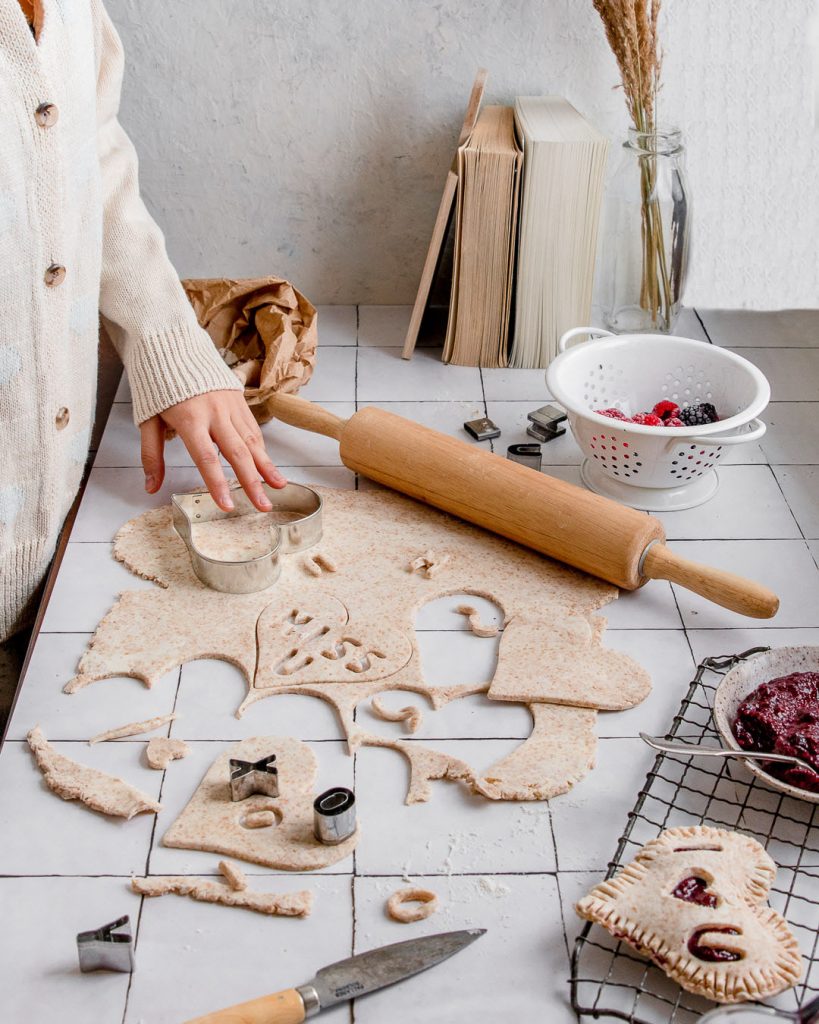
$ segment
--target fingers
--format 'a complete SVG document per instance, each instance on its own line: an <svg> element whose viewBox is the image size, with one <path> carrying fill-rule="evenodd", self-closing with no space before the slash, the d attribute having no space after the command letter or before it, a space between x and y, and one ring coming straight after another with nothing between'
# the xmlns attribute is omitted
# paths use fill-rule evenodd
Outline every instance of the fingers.
<svg viewBox="0 0 819 1024"><path fill-rule="evenodd" d="M155 416L140 424L141 442L141 459L145 475L145 489L150 494L156 493L162 485L165 470L164 461L165 425L159 416Z"/></svg>
<svg viewBox="0 0 819 1024"><path fill-rule="evenodd" d="M252 457L258 472L267 484L277 489L286 486L287 480L274 464L267 454L263 437L257 422L245 405L244 408L245 416L233 417L233 425L242 438Z"/></svg>
<svg viewBox="0 0 819 1024"><path fill-rule="evenodd" d="M184 433L180 430L180 435L196 465L209 492L219 507L224 511L230 511L234 510L234 504L230 496L230 492L219 458L217 450L211 437L203 430L197 430L191 433Z"/></svg>
<svg viewBox="0 0 819 1024"><path fill-rule="evenodd" d="M255 507L261 511L270 511L272 505L262 486L256 464L250 449L231 422L226 421L217 425L213 431L213 438L224 456L232 467L242 487Z"/></svg>

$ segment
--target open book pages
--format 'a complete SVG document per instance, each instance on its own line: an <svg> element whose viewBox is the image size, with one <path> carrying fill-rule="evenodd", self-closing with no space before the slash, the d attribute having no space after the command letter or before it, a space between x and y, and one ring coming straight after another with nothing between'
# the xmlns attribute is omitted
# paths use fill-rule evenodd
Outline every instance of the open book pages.
<svg viewBox="0 0 819 1024"><path fill-rule="evenodd" d="M489 106L483 109L469 138L457 151L458 178L453 275L450 309L443 356L444 361L462 365L506 366L507 358L522 152L516 139L514 112L511 107Z"/></svg>
<svg viewBox="0 0 819 1024"><path fill-rule="evenodd" d="M546 367L556 354L558 340L564 331L589 322L597 241L597 231L609 141L591 126L571 104L559 96L517 97L515 115L524 153L524 163L517 266L514 337L509 360L511 367Z"/></svg>

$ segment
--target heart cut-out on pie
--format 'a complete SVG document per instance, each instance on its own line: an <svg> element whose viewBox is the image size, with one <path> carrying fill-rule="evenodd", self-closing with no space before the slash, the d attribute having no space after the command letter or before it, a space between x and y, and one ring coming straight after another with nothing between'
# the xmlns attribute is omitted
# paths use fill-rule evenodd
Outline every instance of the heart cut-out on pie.
<svg viewBox="0 0 819 1024"><path fill-rule="evenodd" d="M797 943L784 918L766 903L777 867L758 841L739 833L702 826L669 829L645 845L636 858L616 875L594 887L575 907L580 917L596 922L649 958L684 989L719 1002L730 1003L765 998L792 986L801 974L801 959Z"/></svg>

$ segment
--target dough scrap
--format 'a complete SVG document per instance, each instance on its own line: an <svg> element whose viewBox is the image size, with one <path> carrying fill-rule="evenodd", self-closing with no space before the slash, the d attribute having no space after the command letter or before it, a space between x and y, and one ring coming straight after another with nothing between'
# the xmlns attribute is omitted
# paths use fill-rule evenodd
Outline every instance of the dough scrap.
<svg viewBox="0 0 819 1024"><path fill-rule="evenodd" d="M242 891L248 888L248 880L242 868L237 864L231 861L221 860L218 866L220 872L232 889L236 891Z"/></svg>
<svg viewBox="0 0 819 1024"><path fill-rule="evenodd" d="M222 752L211 765L188 804L162 838L166 847L208 851L259 864L277 870L305 871L318 869L336 863L351 854L357 843L359 831L336 846L323 845L315 837L313 831L313 804L317 765L315 756L307 744L289 737L257 737L238 742ZM254 795L236 803L230 799L229 762L231 757L254 762L272 751L276 752L280 797Z"/></svg>
<svg viewBox="0 0 819 1024"><path fill-rule="evenodd" d="M146 748L146 758L150 767L158 770L165 769L171 761L181 759L190 754L190 747L184 740L164 737L155 737L148 741Z"/></svg>
<svg viewBox="0 0 819 1024"><path fill-rule="evenodd" d="M172 894L188 896L196 900L246 909L273 916L306 917L311 913L315 896L309 889L285 894L264 893L247 890L237 890L219 882L185 876L158 876L131 879L131 888L135 893L149 897Z"/></svg>
<svg viewBox="0 0 819 1024"><path fill-rule="evenodd" d="M546 800L565 793L594 767L597 747L596 725L596 712L589 709L547 704L530 704L529 710L533 717L534 725L531 736L509 755L494 765L480 778L475 780L474 790L492 800Z"/></svg>
<svg viewBox="0 0 819 1024"><path fill-rule="evenodd" d="M162 808L158 802L123 780L93 768L83 765L57 752L47 740L39 726L35 726L27 735L27 740L48 787L64 800L81 802L92 809L104 814L131 819L134 815L144 812L157 812Z"/></svg>
<svg viewBox="0 0 819 1024"><path fill-rule="evenodd" d="M174 713L169 714L138 722L130 723L98 734L88 740L90 746L98 743L150 732L176 719L178 715Z"/></svg>
<svg viewBox="0 0 819 1024"><path fill-rule="evenodd" d="M481 622L479 612L472 606L463 604L456 607L456 612L467 617L470 629L473 634L482 638L490 638L496 636L499 631L498 625L488 623L484 624Z"/></svg>
<svg viewBox="0 0 819 1024"><path fill-rule="evenodd" d="M611 878L595 886L576 906L578 916L600 924L654 962L682 988L717 1002L730 1003L764 999L796 984L803 970L798 944L784 919L765 902L775 879L776 865L760 844L749 836L708 826L669 828L643 847L634 859ZM719 959L713 955L713 950L723 950L729 956Z"/></svg>
<svg viewBox="0 0 819 1024"><path fill-rule="evenodd" d="M530 612L522 612L507 622L499 647L497 668L488 693L490 699L527 703L548 702L606 710L624 710L642 702L651 690L651 681L647 672L627 655L602 647L602 636L606 621L600 617L567 616L556 622L547 622Z"/></svg>
<svg viewBox="0 0 819 1024"><path fill-rule="evenodd" d="M438 908L438 896L430 890L419 888L404 888L391 895L387 902L387 912L392 919L401 923L412 923L423 920L431 916ZM417 904L411 907L407 904Z"/></svg>
<svg viewBox="0 0 819 1024"><path fill-rule="evenodd" d="M375 714L383 720L391 722L404 722L408 733L415 733L422 723L423 715L421 709L414 705L407 706L395 711L385 708L377 697L373 697L370 705Z"/></svg>

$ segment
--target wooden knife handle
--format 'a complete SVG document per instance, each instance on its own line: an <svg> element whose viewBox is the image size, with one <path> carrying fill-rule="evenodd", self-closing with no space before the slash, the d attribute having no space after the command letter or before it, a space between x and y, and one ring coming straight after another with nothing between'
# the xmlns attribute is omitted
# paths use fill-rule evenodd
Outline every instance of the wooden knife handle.
<svg viewBox="0 0 819 1024"><path fill-rule="evenodd" d="M763 585L727 571L700 564L685 558L660 543L655 543L647 550L643 565L643 575L653 579L664 579L678 584L725 608L753 618L772 618L779 608L779 597Z"/></svg>
<svg viewBox="0 0 819 1024"><path fill-rule="evenodd" d="M303 999L296 989L289 989L204 1015L186 1022L186 1024L302 1024L306 1017Z"/></svg>
<svg viewBox="0 0 819 1024"><path fill-rule="evenodd" d="M267 401L268 406L272 411L274 416L281 421L303 429L339 440L346 421L321 407L307 400L291 394L279 393L271 396Z"/></svg>

